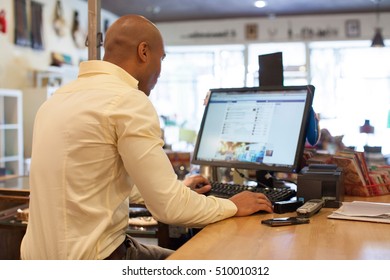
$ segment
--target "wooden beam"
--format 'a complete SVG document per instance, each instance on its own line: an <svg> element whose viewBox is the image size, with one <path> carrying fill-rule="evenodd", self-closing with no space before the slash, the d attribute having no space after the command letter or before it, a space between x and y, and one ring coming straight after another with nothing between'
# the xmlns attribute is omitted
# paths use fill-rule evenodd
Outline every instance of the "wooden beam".
<svg viewBox="0 0 390 280"><path fill-rule="evenodd" d="M103 39L103 35L102 37L100 22L101 24L101 0L88 0L88 35L87 39L86 44L88 48L88 60L100 60L101 51L100 49L102 45Z"/></svg>

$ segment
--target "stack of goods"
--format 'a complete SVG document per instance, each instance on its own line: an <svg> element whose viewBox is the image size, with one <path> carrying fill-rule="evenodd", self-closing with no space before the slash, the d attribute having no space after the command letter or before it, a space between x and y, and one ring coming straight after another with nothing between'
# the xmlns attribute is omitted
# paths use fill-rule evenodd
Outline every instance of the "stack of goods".
<svg viewBox="0 0 390 280"><path fill-rule="evenodd" d="M342 168L344 177L344 186L346 195L361 196L374 196L388 194L390 193L390 166L386 165L382 165L374 166L369 169L366 161L364 152L348 150L342 150L333 155L315 155L306 162L311 163L327 163L325 164L333 163Z"/></svg>

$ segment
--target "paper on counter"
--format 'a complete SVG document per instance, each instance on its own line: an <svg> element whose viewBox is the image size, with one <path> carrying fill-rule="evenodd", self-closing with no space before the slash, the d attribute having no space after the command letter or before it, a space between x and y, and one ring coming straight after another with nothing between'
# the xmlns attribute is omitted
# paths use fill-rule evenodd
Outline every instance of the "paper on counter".
<svg viewBox="0 0 390 280"><path fill-rule="evenodd" d="M359 201L355 201L353 202L343 202L342 206L337 210L327 217L329 218L355 220L377 222L390 223L390 203L379 203Z"/></svg>

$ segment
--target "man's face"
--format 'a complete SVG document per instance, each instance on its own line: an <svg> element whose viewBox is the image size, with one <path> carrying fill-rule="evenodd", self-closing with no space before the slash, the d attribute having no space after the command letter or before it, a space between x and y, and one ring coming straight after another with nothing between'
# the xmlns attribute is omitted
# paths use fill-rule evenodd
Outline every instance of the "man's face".
<svg viewBox="0 0 390 280"><path fill-rule="evenodd" d="M145 92L149 97L151 91L155 86L157 82L161 72L161 67L162 61L165 57L166 56L164 47L162 41L158 46L154 46L154 47L151 51L151 58L150 63L148 67L149 71L148 70L149 74L147 78L147 82Z"/></svg>

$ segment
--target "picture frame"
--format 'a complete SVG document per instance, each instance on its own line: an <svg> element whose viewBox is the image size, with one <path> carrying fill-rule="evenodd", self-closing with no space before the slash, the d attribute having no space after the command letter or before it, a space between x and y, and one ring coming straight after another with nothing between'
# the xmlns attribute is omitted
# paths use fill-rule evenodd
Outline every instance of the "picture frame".
<svg viewBox="0 0 390 280"><path fill-rule="evenodd" d="M254 40L258 39L258 25L256 24L247 24L245 27L245 31L246 39L249 40Z"/></svg>
<svg viewBox="0 0 390 280"><path fill-rule="evenodd" d="M360 21L356 19L349 19L351 20L347 20L345 24L345 31L346 37L353 38L360 37L361 33L360 25Z"/></svg>
<svg viewBox="0 0 390 280"><path fill-rule="evenodd" d="M23 47L27 47L31 46L31 42L29 26L27 11L27 4L26 0L15 0L14 3L14 14L15 34L14 41L15 45L21 46Z"/></svg>

